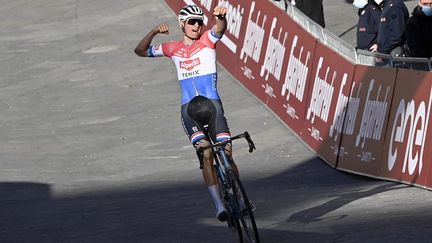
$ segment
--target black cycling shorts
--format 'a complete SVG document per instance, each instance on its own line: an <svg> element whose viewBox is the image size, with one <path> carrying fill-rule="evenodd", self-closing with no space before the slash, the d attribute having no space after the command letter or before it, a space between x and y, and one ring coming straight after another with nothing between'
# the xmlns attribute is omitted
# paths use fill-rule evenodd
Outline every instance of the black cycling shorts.
<svg viewBox="0 0 432 243"><path fill-rule="evenodd" d="M222 141L230 138L230 134L221 101L217 99L209 99L203 96L196 96L189 102L181 106L181 117L184 130L193 145L196 146L197 142L203 139L208 140L204 133L204 126L208 124L208 133L212 141Z"/></svg>

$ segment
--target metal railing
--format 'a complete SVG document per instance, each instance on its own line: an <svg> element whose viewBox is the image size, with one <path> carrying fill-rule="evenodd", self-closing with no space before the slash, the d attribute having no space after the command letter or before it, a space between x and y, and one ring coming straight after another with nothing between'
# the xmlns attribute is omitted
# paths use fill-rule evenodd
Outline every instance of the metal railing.
<svg viewBox="0 0 432 243"><path fill-rule="evenodd" d="M307 16L302 13L302 12L289 2L288 1L287 8L287 14L291 17L302 27L310 33L316 38L321 41L324 42L324 31L322 27L318 24L316 23Z"/></svg>
<svg viewBox="0 0 432 243"><path fill-rule="evenodd" d="M431 60L427 58L423 58L405 57L393 57L393 63L394 67L402 68L407 69L411 69L427 71L431 71Z"/></svg>
<svg viewBox="0 0 432 243"><path fill-rule="evenodd" d="M331 49L336 51L343 56L349 60L353 63L356 63L357 59L357 53L355 48L348 43L336 36L336 35L325 29L324 30L324 38L325 42L324 42L327 46L331 47Z"/></svg>
<svg viewBox="0 0 432 243"><path fill-rule="evenodd" d="M393 60L390 55L378 53L376 52L371 52L359 49L357 51L357 62L355 63L371 66L372 66L393 67Z"/></svg>

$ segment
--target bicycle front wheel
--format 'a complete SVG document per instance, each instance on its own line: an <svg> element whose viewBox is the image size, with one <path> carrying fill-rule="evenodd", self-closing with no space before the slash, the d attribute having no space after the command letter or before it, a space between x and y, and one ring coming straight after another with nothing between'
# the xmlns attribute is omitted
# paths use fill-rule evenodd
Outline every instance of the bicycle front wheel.
<svg viewBox="0 0 432 243"><path fill-rule="evenodd" d="M243 239L241 225L240 227L239 217L235 217L236 212L234 212L235 206L236 201L234 195L233 195L229 193L227 188L221 182L221 178L219 178L218 187L219 189L219 193L224 202L225 206L229 212L230 215L228 219L227 218L227 223L228 227L235 237L237 243L243 243Z"/></svg>
<svg viewBox="0 0 432 243"><path fill-rule="evenodd" d="M238 176L231 168L228 172L227 176L229 183L233 190L234 197L237 202L238 208L239 221L240 221L243 228L244 234L244 239L246 238L249 242L256 243L260 242L257 228L252 210L250 203L243 186Z"/></svg>

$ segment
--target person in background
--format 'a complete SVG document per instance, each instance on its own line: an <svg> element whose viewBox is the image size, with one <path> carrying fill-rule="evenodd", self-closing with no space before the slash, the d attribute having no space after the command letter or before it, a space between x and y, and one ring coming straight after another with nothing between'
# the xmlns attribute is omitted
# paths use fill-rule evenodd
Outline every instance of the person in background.
<svg viewBox="0 0 432 243"><path fill-rule="evenodd" d="M419 0L419 5L415 7L412 13L412 16L408 19L406 27L406 33L407 43L409 50L410 56L415 57L424 57L428 58L432 57L432 0Z"/></svg>
<svg viewBox="0 0 432 243"><path fill-rule="evenodd" d="M380 18L381 12L379 8L373 0L354 0L353 5L358 8L358 12L359 18L357 26L357 49L367 50L370 51L372 47L377 43L378 30L380 22Z"/></svg>
<svg viewBox="0 0 432 243"><path fill-rule="evenodd" d="M323 0L291 0L291 3L297 7L298 9L315 22L324 28L325 28L324 12L323 7Z"/></svg>
<svg viewBox="0 0 432 243"><path fill-rule="evenodd" d="M389 54L392 56L403 56L404 52L404 46L406 39L405 34L405 30L406 22L409 16L409 13L407 8L403 1L404 0L374 0L381 9L380 23L377 40L377 46L373 46L370 51L377 51L384 54Z"/></svg>

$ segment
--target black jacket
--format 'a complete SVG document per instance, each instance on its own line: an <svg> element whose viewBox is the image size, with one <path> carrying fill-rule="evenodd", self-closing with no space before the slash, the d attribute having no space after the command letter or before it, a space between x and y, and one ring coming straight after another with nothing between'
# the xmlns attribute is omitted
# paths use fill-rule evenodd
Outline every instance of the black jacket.
<svg viewBox="0 0 432 243"><path fill-rule="evenodd" d="M405 30L406 22L409 17L409 13L403 1L401 0L385 0L382 10L380 18L380 25L379 29L377 42L378 46L378 52L388 54L394 49L405 44Z"/></svg>
<svg viewBox="0 0 432 243"><path fill-rule="evenodd" d="M358 9L359 18L357 28L357 49L369 50L371 46L377 43L378 30L380 22L380 16L381 12L378 6L371 1L362 9Z"/></svg>
<svg viewBox="0 0 432 243"><path fill-rule="evenodd" d="M409 52L410 56L417 57L425 57L429 58L432 57L432 16L426 16L422 11L421 7L417 5L414 9L411 17L408 19L406 27L406 33L407 43L409 48Z"/></svg>
<svg viewBox="0 0 432 243"><path fill-rule="evenodd" d="M324 15L323 8L323 0L296 0L296 7L307 16L315 22L322 26L324 29L325 27Z"/></svg>

